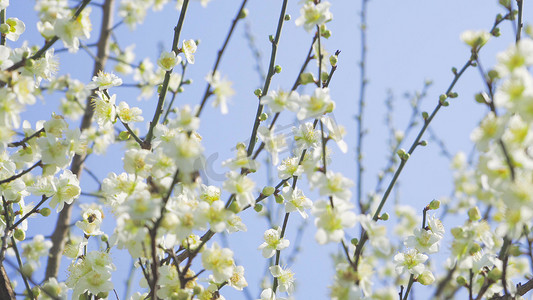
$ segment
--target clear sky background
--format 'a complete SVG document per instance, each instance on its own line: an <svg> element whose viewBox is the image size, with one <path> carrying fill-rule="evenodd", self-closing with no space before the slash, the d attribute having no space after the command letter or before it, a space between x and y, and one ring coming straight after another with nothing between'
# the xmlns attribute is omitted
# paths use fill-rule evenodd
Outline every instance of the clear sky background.
<svg viewBox="0 0 533 300"><path fill-rule="evenodd" d="M394 123L399 130L403 130L411 111L408 100L402 95L421 90L426 80L434 81L422 103L421 110L431 111L453 78L451 67L460 68L470 56L470 49L459 40L460 33L468 29L491 29L496 13L506 13L494 0L371 0L368 4L368 52L367 71L369 82L366 96L365 127L368 132L364 140L364 194L374 191L378 172L386 165L389 154L387 142L388 128L383 124L386 112L385 99L392 94L394 99ZM200 129L206 156L218 155L212 167L217 174L225 172L220 163L233 156L236 143L249 139L257 105L253 91L263 85L255 68L256 61L245 37L245 22L262 56L259 62L265 71L270 57L269 35L274 34L282 0L249 0L249 18L239 24L219 68L222 74L232 81L236 92L229 105L229 114L223 115L209 104L203 112ZM331 10L335 19L327 25L333 36L322 42L330 53L341 50L337 70L330 84L332 98L337 106L334 115L338 123L346 127L349 152L343 155L335 145L330 168L356 181L355 149L357 128L354 118L358 110L360 43L360 1L332 1ZM188 66L186 77L194 81L177 99L177 105L199 104L205 88L204 78L211 68L241 0L212 0L205 9L195 0L189 6L181 38L201 40L196 56L196 64ZM430 139L428 147L418 148L407 164L395 195L383 209L392 214L393 201L411 205L419 212L430 200L450 195L452 187L452 175L449 169L449 160L440 154L442 149ZM470 133L486 112L486 107L476 104L472 96L483 88L478 71L470 68L454 89L460 96L450 101L451 105L441 110L430 127L437 137L445 142L450 153L471 151ZM311 218L301 237L301 249L290 266L297 278L296 299L326 299L334 271L330 255L338 250L337 245L319 246L314 239L315 229ZM147 56L155 63L161 50L170 50L174 28L179 14L170 3L160 12L149 11L144 23L133 32L123 25L114 32L122 48L135 43L136 62ZM268 263L257 248L262 242L262 235L268 224L252 210L242 213L249 232L233 234L228 240L238 262L245 267L250 294L255 300L261 290L258 284ZM290 89L303 62L312 38L311 34L294 25L294 21L300 14L298 1L289 1L288 13L292 15L292 20L285 23L280 42L277 63L283 67L282 73L274 76L270 89ZM27 39L30 45L43 45L35 26L36 14L33 10L34 0L12 0L7 17L18 17L26 23L26 32L14 46ZM92 60L83 49L74 55L67 52L59 53L61 64L60 74L68 73L86 83L91 80ZM120 146L115 146L104 156L90 156L86 166L102 180L109 172L121 173ZM502 37L490 41L482 50L480 57L487 69L495 63L495 54L507 48L514 40L513 28L508 21L501 26ZM136 101L138 90L122 87L110 90L118 95L116 99L142 108L145 120L151 120L157 99L155 95L149 100ZM124 281L131 265L124 252L113 249L111 253L118 269L112 277L121 300L124 295ZM48 119L52 111L57 111L58 97L44 93L42 102L24 116L29 120ZM47 218L40 217L30 220L29 237L39 233L49 236L55 223L55 214ZM287 238L292 242L289 251L282 251L282 262L294 248L296 232L303 219L296 214L290 216ZM89 45L95 41L99 30L100 8L93 5L92 17L94 29L90 40L82 42ZM89 176L82 175L84 192L92 192L96 186ZM226 286L222 291L227 299L247 299ZM278 122L278 126L295 124L295 117L285 113ZM210 184L221 186L220 174L208 177ZM112 218L106 218L106 233L111 234L114 227ZM267 184L265 176L254 176L259 188ZM533 11L526 1L524 14L526 23ZM68 262L65 258L59 277L65 279ZM457 225L458 220L446 220L447 235L452 225ZM404 147L408 148L414 138L413 134L406 137ZM449 250L445 245L441 250L443 258L449 256ZM313 200L319 200L316 191L307 195ZM357 237L360 229L354 228L349 234ZM314 61L308 70L317 73ZM126 76L123 83L133 83L131 77ZM137 275L133 283L134 291L139 282ZM259 172L263 174L267 168L264 162ZM311 93L309 88L298 91ZM82 202L94 200L82 197ZM59 41L54 47L63 48ZM108 70L115 64L110 60ZM398 220L391 218L391 226ZM263 152L260 162L266 157Z"/></svg>

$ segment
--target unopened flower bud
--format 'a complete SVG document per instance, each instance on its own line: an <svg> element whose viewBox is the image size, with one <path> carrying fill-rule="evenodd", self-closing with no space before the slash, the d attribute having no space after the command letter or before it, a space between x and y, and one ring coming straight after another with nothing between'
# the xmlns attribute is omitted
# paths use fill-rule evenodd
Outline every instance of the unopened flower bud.
<svg viewBox="0 0 533 300"><path fill-rule="evenodd" d="M276 203L281 204L284 202L284 197L281 195L275 195L275 199Z"/></svg>
<svg viewBox="0 0 533 300"><path fill-rule="evenodd" d="M248 13L248 10L245 8L244 8L240 11L239 15L239 19L243 19L247 17Z"/></svg>
<svg viewBox="0 0 533 300"><path fill-rule="evenodd" d="M380 217L381 220L386 221L389 219L389 214L387 213L383 213Z"/></svg>
<svg viewBox="0 0 533 300"><path fill-rule="evenodd" d="M304 85L311 83L314 83L315 81L314 77L312 73L306 72L308 73L302 73L300 76L300 83Z"/></svg>
<svg viewBox="0 0 533 300"><path fill-rule="evenodd" d="M255 211L259 213L260 212L263 210L263 206L261 204L257 204L253 207Z"/></svg>
<svg viewBox="0 0 533 300"><path fill-rule="evenodd" d="M262 95L262 91L259 87L258 89L254 90L254 95L258 97L261 97Z"/></svg>
<svg viewBox="0 0 533 300"><path fill-rule="evenodd" d="M459 276L456 278L456 282L459 286L463 286L467 285L467 281L465 277L461 276Z"/></svg>
<svg viewBox="0 0 533 300"><path fill-rule="evenodd" d="M290 21L291 19L291 15L290 14L286 14L284 17L285 22L286 21Z"/></svg>
<svg viewBox="0 0 533 300"><path fill-rule="evenodd" d="M335 55L331 55L329 59L331 66L334 66L332 67L336 66L336 65L338 61L338 57Z"/></svg>
<svg viewBox="0 0 533 300"><path fill-rule="evenodd" d="M417 277L417 281L423 285L428 285L432 284L435 280L435 278L431 271L427 270L426 270L423 272Z"/></svg>
<svg viewBox="0 0 533 300"><path fill-rule="evenodd" d="M468 214L470 222L471 221L477 221L481 219L481 215L479 210L477 206L475 207L473 207L468 210Z"/></svg>
<svg viewBox="0 0 533 300"><path fill-rule="evenodd" d="M263 195L267 197L271 195L275 192L275 188L271 186L267 186L263 188L262 193Z"/></svg>
<svg viewBox="0 0 533 300"><path fill-rule="evenodd" d="M435 210L439 208L440 206L440 201L438 200L432 200L428 206L429 210Z"/></svg>
<svg viewBox="0 0 533 300"><path fill-rule="evenodd" d="M39 211L42 216L46 217L50 215L51 213L51 212L50 208L44 207L46 208L41 208Z"/></svg>
<svg viewBox="0 0 533 300"><path fill-rule="evenodd" d="M128 131L122 131L121 133L120 131L118 138L119 136L119 140L124 141L129 139L131 135Z"/></svg>
<svg viewBox="0 0 533 300"><path fill-rule="evenodd" d="M263 112L260 116L259 119L260 121L264 121L268 119L268 114Z"/></svg>
<svg viewBox="0 0 533 300"><path fill-rule="evenodd" d="M23 241L25 238L25 234L24 230L18 228L16 229L15 230L13 235L15 239L19 241Z"/></svg>
<svg viewBox="0 0 533 300"><path fill-rule="evenodd" d="M282 69L280 65L276 65L274 68L275 73L279 74L280 72L281 74Z"/></svg>

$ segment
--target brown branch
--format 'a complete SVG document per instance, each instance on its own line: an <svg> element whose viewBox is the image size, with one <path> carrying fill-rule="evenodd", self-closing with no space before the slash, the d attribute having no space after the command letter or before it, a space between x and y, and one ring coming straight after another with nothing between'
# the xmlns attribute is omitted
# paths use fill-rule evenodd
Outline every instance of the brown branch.
<svg viewBox="0 0 533 300"><path fill-rule="evenodd" d="M62 254L65 244L70 222L72 209L72 205L66 204L59 214L54 231L51 236L51 240L53 244L49 254L46 270L46 279L53 277L57 277ZM114 8L114 0L106 0L103 5L103 12L100 35L97 45L97 59L94 63L93 76L96 76L99 71L104 69L109 55L109 39L111 35L110 27L113 22ZM94 90L93 94L87 98L85 112L79 129L82 131L90 127L94 111L91 102L94 95ZM83 163L85 159L86 155L75 155L71 166L71 170L79 179L83 168Z"/></svg>

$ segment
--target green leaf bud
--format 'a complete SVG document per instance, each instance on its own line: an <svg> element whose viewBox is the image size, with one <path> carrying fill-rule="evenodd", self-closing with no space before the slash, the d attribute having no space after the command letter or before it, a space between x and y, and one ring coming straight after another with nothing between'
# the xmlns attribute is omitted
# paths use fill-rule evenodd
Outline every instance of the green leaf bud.
<svg viewBox="0 0 533 300"><path fill-rule="evenodd" d="M271 195L275 192L276 189L274 187L270 186L267 186L263 188L262 193L263 195L267 197Z"/></svg>
<svg viewBox="0 0 533 300"><path fill-rule="evenodd" d="M25 230L19 229L21 228L16 228L13 235L15 239L19 241L23 241L25 239L25 235L26 235L24 231Z"/></svg>
<svg viewBox="0 0 533 300"><path fill-rule="evenodd" d="M282 69L283 68L279 65L276 65L274 68L275 73L277 73L277 74L281 73Z"/></svg>
<svg viewBox="0 0 533 300"><path fill-rule="evenodd" d="M50 215L51 213L51 212L50 208L44 207L46 208L41 208L39 211L42 216L46 217Z"/></svg>
<svg viewBox="0 0 533 300"><path fill-rule="evenodd" d="M257 204L253 207L255 211L259 213L260 212L263 210L263 206L261 204Z"/></svg>
<svg viewBox="0 0 533 300"><path fill-rule="evenodd" d="M258 89L254 90L254 95L258 97L261 97L262 95L262 90L260 88L256 88Z"/></svg>
<svg viewBox="0 0 533 300"><path fill-rule="evenodd" d="M286 14L284 17L285 22L286 21L290 21L291 19L291 15L290 14Z"/></svg>
<svg viewBox="0 0 533 300"><path fill-rule="evenodd" d="M124 141L128 140L130 137L131 136L129 132L127 131L122 131L121 133L120 131L118 138L119 136L119 140Z"/></svg>
<svg viewBox="0 0 533 300"><path fill-rule="evenodd" d="M428 206L429 209L431 210L435 210L439 208L440 206L440 201L438 200L432 200Z"/></svg>
<svg viewBox="0 0 533 300"><path fill-rule="evenodd" d="M473 207L468 210L468 214L470 222L471 221L477 221L481 219L481 214L477 206L475 207Z"/></svg>
<svg viewBox="0 0 533 300"><path fill-rule="evenodd" d="M275 195L275 199L276 203L281 204L284 202L284 198L283 196L278 194L279 195Z"/></svg>

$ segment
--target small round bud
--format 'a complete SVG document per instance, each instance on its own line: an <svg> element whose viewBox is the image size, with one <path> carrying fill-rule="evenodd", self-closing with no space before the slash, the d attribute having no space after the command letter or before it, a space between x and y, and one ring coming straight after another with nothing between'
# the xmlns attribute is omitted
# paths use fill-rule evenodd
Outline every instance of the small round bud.
<svg viewBox="0 0 533 300"><path fill-rule="evenodd" d="M131 134L127 131L122 131L121 133L120 131L118 138L119 136L119 140L124 141L128 140L131 136Z"/></svg>
<svg viewBox="0 0 533 300"><path fill-rule="evenodd" d="M452 69L451 69L453 74L455 74L456 76L457 72L457 68L456 67L452 67Z"/></svg>
<svg viewBox="0 0 533 300"><path fill-rule="evenodd" d="M109 295L109 293L107 292L101 292L96 295L96 299L107 299Z"/></svg>
<svg viewBox="0 0 533 300"><path fill-rule="evenodd" d="M281 74L282 69L280 65L276 65L274 68L275 73L279 74L280 72Z"/></svg>
<svg viewBox="0 0 533 300"><path fill-rule="evenodd" d="M325 71L321 73L321 80L322 82L326 82L328 80L329 76L328 72L325 72Z"/></svg>
<svg viewBox="0 0 533 300"><path fill-rule="evenodd" d="M423 113L422 111L422 116L424 120L427 120L429 116L428 112L424 111Z"/></svg>
<svg viewBox="0 0 533 300"><path fill-rule="evenodd" d="M291 15L290 14L286 14L284 17L285 22L286 21L290 21L291 19Z"/></svg>
<svg viewBox="0 0 533 300"><path fill-rule="evenodd" d="M233 211L231 212L237 213L241 211L241 210L238 203L234 201L233 201L228 208L228 210Z"/></svg>
<svg viewBox="0 0 533 300"><path fill-rule="evenodd" d="M358 246L357 245L359 241L357 238L353 238L352 237L351 242L354 246Z"/></svg>
<svg viewBox="0 0 533 300"><path fill-rule="evenodd" d="M254 90L254 95L258 97L261 97L262 95L262 90L260 88L256 88L258 89Z"/></svg>
<svg viewBox="0 0 533 300"><path fill-rule="evenodd" d="M335 55L331 55L329 58L329 59L331 66L335 67L338 61L338 57Z"/></svg>
<svg viewBox="0 0 533 300"><path fill-rule="evenodd" d="M108 242L109 238L107 234L104 234L100 236L101 241L105 243L106 242Z"/></svg>
<svg viewBox="0 0 533 300"><path fill-rule="evenodd" d="M262 211L263 207L261 204L257 204L253 207L255 211L259 213L260 212Z"/></svg>
<svg viewBox="0 0 533 300"><path fill-rule="evenodd" d="M268 196L272 195L275 191L275 188L271 186L267 186L263 188L262 193L263 195L268 197Z"/></svg>
<svg viewBox="0 0 533 300"><path fill-rule="evenodd" d="M481 246L479 244L475 243L470 247L469 252L469 254L473 255L479 252L480 250L481 252Z"/></svg>
<svg viewBox="0 0 533 300"><path fill-rule="evenodd" d="M512 257L513 256L517 257L523 254L518 245L513 245L512 246L511 245L509 249L509 253Z"/></svg>
<svg viewBox="0 0 533 300"><path fill-rule="evenodd" d="M419 145L423 146L427 146L428 142L425 140L423 140L419 142Z"/></svg>
<svg viewBox="0 0 533 300"><path fill-rule="evenodd" d="M463 233L463 229L459 227L455 227L451 229L451 231L452 235L456 238L460 238L461 237Z"/></svg>
<svg viewBox="0 0 533 300"><path fill-rule="evenodd" d="M447 101L445 101L441 103L442 106L447 107L449 106L449 102Z"/></svg>
<svg viewBox="0 0 533 300"><path fill-rule="evenodd" d="M246 145L243 143L241 142L237 144L236 147L237 150L244 150L246 149Z"/></svg>
<svg viewBox="0 0 533 300"><path fill-rule="evenodd" d="M429 209L431 210L435 210L439 208L440 206L440 201L438 200L432 200L428 206Z"/></svg>
<svg viewBox="0 0 533 300"><path fill-rule="evenodd" d="M184 89L181 85L177 90L176 92L179 93L183 93L184 91Z"/></svg>
<svg viewBox="0 0 533 300"><path fill-rule="evenodd" d="M34 67L35 63L35 60L31 59L27 59L25 62L25 67L31 68Z"/></svg>
<svg viewBox="0 0 533 300"><path fill-rule="evenodd" d="M468 210L468 214L470 222L471 221L477 221L481 219L481 214L477 206L475 207L473 207Z"/></svg>
<svg viewBox="0 0 533 300"><path fill-rule="evenodd" d="M458 97L458 93L454 92L452 92L448 94L448 97L453 98L457 98Z"/></svg>
<svg viewBox="0 0 533 300"><path fill-rule="evenodd" d="M485 100L487 100L485 96L485 93L477 93L475 96L475 101L479 103L486 104L484 103L489 103Z"/></svg>
<svg viewBox="0 0 533 300"><path fill-rule="evenodd" d="M499 73L495 70L490 70L487 75L488 75L489 79L492 81L498 78L499 78Z"/></svg>
<svg viewBox="0 0 533 300"><path fill-rule="evenodd" d="M274 36L273 35L269 35L269 40L270 42L274 42Z"/></svg>
<svg viewBox="0 0 533 300"><path fill-rule="evenodd" d="M460 286L465 286L467 285L467 281L465 277L461 276L458 276L456 279L456 283Z"/></svg>
<svg viewBox="0 0 533 300"><path fill-rule="evenodd" d="M397 153L401 160L406 161L410 156L410 154L405 151L406 150L402 148L397 151Z"/></svg>
<svg viewBox="0 0 533 300"><path fill-rule="evenodd" d="M428 285L432 284L435 280L435 278L431 271L427 270L426 270L423 272L417 278L417 282L421 283L423 285Z"/></svg>
<svg viewBox="0 0 533 300"><path fill-rule="evenodd" d="M240 11L239 15L239 19L243 19L247 17L248 13L248 9L244 8Z"/></svg>
<svg viewBox="0 0 533 300"><path fill-rule="evenodd" d="M260 116L259 119L260 121L264 121L268 119L268 114L263 112Z"/></svg>
<svg viewBox="0 0 533 300"><path fill-rule="evenodd" d="M500 280L502 275L502 271L501 270L497 268L493 268L487 275L487 277L495 282L499 281Z"/></svg>
<svg viewBox="0 0 533 300"><path fill-rule="evenodd" d="M0 25L0 33L5 34L9 33L10 29L10 26L8 24L4 23Z"/></svg>
<svg viewBox="0 0 533 300"><path fill-rule="evenodd" d="M42 216L46 217L50 215L51 213L51 212L50 208L44 207L46 208L41 208L39 211Z"/></svg>
<svg viewBox="0 0 533 300"><path fill-rule="evenodd" d="M388 217L390 217L388 213L385 213L381 215L380 218L381 220L386 221L390 218Z"/></svg>
<svg viewBox="0 0 533 300"><path fill-rule="evenodd" d="M279 195L275 195L275 199L276 203L281 204L284 202L284 198L283 196L278 194Z"/></svg>
<svg viewBox="0 0 533 300"><path fill-rule="evenodd" d="M312 73L306 72L308 73L302 73L300 76L300 83L304 85L311 83L315 83L315 81L314 77Z"/></svg>
<svg viewBox="0 0 533 300"><path fill-rule="evenodd" d="M441 94L439 97L439 102L441 102L441 103L447 99L449 97L445 94Z"/></svg>
<svg viewBox="0 0 533 300"><path fill-rule="evenodd" d="M24 230L18 228L16 229L15 230L13 235L15 239L19 241L23 241L25 238L25 234Z"/></svg>
<svg viewBox="0 0 533 300"><path fill-rule="evenodd" d="M24 275L29 277L30 276L34 273L35 269L34 268L36 265L28 263L27 263L22 266L21 270Z"/></svg>

